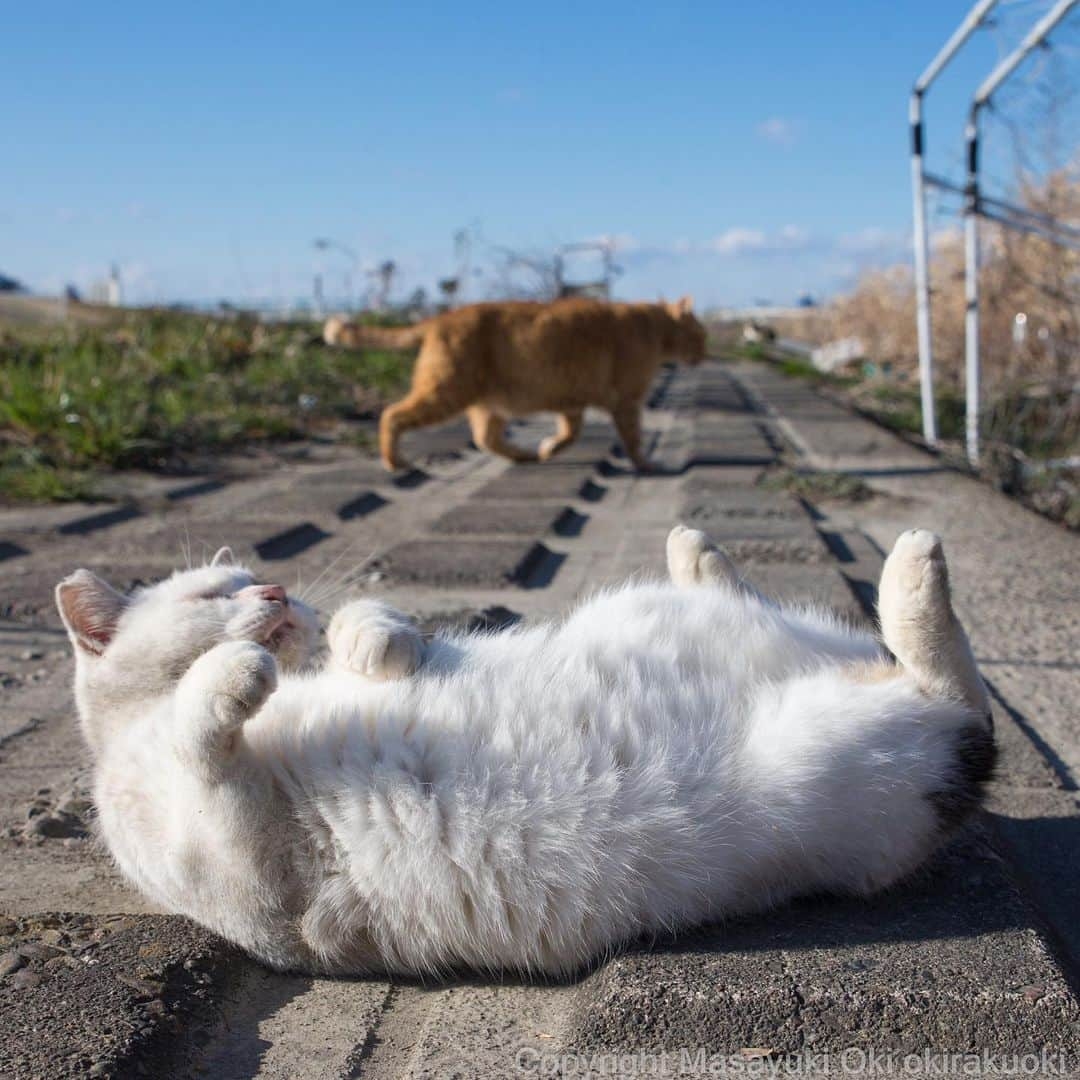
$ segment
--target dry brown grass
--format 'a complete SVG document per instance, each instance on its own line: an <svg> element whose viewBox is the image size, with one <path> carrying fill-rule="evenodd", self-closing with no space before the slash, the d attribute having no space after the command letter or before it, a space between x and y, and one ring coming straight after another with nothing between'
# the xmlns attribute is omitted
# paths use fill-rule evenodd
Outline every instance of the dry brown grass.
<svg viewBox="0 0 1080 1080"><path fill-rule="evenodd" d="M1017 233L988 222L983 224L983 264L980 272L982 361L986 390L992 397L998 384L1063 382L1080 373L1080 253L1063 249L1039 237ZM858 335L875 363L890 366L898 376L913 375L917 365L914 282L909 264L864 273L854 290L822 308L776 323L781 334L817 343ZM937 239L931 265L933 338L937 377L943 389L960 388L964 377L964 263L962 238L958 230ZM1021 202L1032 210L1069 222L1080 221L1080 171L1070 168L1056 173L1040 185L1028 184L1021 190ZM1027 317L1027 340L1020 346L1013 343L1014 318L1022 311Z"/></svg>

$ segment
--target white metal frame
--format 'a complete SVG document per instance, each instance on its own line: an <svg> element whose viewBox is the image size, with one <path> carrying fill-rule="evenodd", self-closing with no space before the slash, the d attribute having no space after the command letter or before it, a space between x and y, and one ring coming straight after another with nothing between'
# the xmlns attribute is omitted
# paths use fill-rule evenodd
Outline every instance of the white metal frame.
<svg viewBox="0 0 1080 1080"><path fill-rule="evenodd" d="M998 0L979 0L915 83L909 105L912 146L911 166L914 210L913 215L913 240L921 401L924 440L931 445L937 442L936 410L934 398L933 362L929 273L929 248L925 204L925 188L936 181L925 173L923 158L924 132L922 113L923 99L930 86L969 38L984 22Z"/></svg>
<svg viewBox="0 0 1080 1080"><path fill-rule="evenodd" d="M974 93L965 130L967 177L963 186L925 172L923 165L922 99L930 84L985 19L997 0L979 0L915 85L911 99L915 279L921 392L924 436L931 445L937 441L934 401L927 230L925 214L925 189L928 185L963 195L965 234L965 439L968 462L975 467L979 462L980 372L979 335L979 216L985 217L1011 228L1040 235L1064 246L1080 248L1080 230L1032 210L981 195L979 180L979 115L992 96L1034 49L1045 43L1045 39L1080 0L1059 0L1031 29L1018 46L995 67Z"/></svg>

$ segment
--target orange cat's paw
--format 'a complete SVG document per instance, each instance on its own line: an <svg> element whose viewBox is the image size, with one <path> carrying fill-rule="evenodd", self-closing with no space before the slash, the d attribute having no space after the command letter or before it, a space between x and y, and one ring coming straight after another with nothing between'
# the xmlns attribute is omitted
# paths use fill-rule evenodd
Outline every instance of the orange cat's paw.
<svg viewBox="0 0 1080 1080"><path fill-rule="evenodd" d="M538 461L543 462L547 461L556 454L561 447L558 437L551 436L542 440L538 447L536 456Z"/></svg>

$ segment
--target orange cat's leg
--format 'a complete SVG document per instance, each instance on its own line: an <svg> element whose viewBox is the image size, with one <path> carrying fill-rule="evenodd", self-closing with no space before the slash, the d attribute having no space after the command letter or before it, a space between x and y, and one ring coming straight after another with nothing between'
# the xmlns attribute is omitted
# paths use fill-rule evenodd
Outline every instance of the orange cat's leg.
<svg viewBox="0 0 1080 1080"><path fill-rule="evenodd" d="M650 467L648 462L641 451L641 408L638 399L619 402L613 410L612 415L619 436L623 443L625 451L637 470L642 471L649 471Z"/></svg>
<svg viewBox="0 0 1080 1080"><path fill-rule="evenodd" d="M516 462L537 461L537 455L509 443L505 438L506 419L485 406L475 405L466 410L474 440L479 447L488 451Z"/></svg>
<svg viewBox="0 0 1080 1080"><path fill-rule="evenodd" d="M428 426L450 419L462 411L463 403L455 397L429 392L420 392L414 389L406 398L384 410L380 420L380 450L383 463L388 470L395 470L407 467L409 462L398 453L398 443L402 433L411 429Z"/></svg>
<svg viewBox="0 0 1080 1080"><path fill-rule="evenodd" d="M574 410L561 413L557 421L557 429L554 435L544 439L540 444L538 450L539 461L545 461L573 442L579 435L583 420L583 410Z"/></svg>

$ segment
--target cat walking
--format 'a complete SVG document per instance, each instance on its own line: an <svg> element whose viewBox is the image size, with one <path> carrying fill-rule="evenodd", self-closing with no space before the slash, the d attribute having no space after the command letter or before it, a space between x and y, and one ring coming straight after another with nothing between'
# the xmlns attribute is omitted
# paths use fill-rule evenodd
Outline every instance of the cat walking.
<svg viewBox="0 0 1080 1080"><path fill-rule="evenodd" d="M641 448L641 408L659 365L666 360L697 364L705 358L706 330L694 315L690 296L672 304L611 303L579 298L546 303L496 302L464 306L409 328L366 328L331 317L324 329L324 339L330 345L420 348L408 396L384 410L380 423L380 449L385 466L392 470L408 466L398 446L406 431L443 422L466 413L476 446L514 461L545 461L571 444L580 432L586 407L593 406L609 411L630 461L641 470L648 466ZM532 452L505 439L507 420L541 411L557 413L557 431Z"/></svg>

